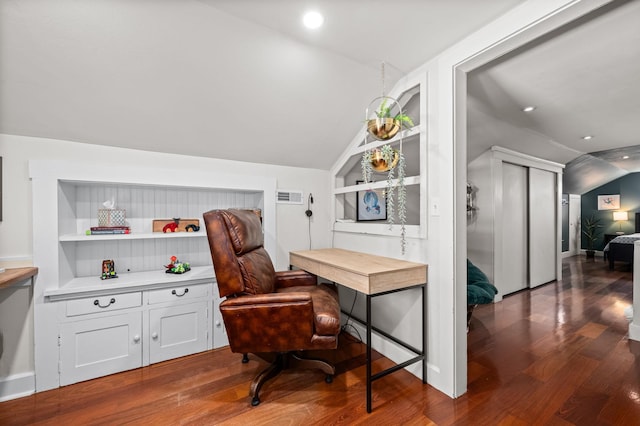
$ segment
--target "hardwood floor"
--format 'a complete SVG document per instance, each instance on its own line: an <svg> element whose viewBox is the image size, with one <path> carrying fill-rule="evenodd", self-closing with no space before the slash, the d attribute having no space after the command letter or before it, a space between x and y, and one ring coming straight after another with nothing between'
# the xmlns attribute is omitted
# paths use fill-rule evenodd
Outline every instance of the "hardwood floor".
<svg viewBox="0 0 640 426"><path fill-rule="evenodd" d="M640 343L627 340L628 324L623 313L632 300L631 274L620 264L611 272L603 261L588 262L581 256L563 262L565 280L508 296L498 304L479 306L474 312L468 336L468 392L454 401L403 370L374 382L373 412L367 415L365 407L365 367L364 346L342 335L339 350L322 355L336 364L337 374L332 384L325 384L322 372L287 372L266 384L261 394L263 403L251 408L248 390L251 379L266 364L253 356L248 364L240 363L241 356L226 349L215 350L45 392L0 404L0 424L111 425L115 424L192 425L224 424L250 425L277 424L332 425L349 424L396 425L636 425L640 424ZM391 365L390 361L376 353L373 371Z"/></svg>

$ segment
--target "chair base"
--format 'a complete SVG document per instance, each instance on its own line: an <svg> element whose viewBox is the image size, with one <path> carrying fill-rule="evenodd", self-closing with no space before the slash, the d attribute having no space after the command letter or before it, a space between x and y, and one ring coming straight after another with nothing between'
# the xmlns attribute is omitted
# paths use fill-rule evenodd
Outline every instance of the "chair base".
<svg viewBox="0 0 640 426"><path fill-rule="evenodd" d="M335 367L329 363L323 360L302 358L297 354L293 352L278 353L274 361L266 368L257 375L253 380L250 387L251 405L256 406L260 404L259 394L262 387L267 381L275 377L281 372L287 369L293 368L302 369L318 369L326 374L325 383L332 383L335 372ZM245 358L243 356L243 363Z"/></svg>

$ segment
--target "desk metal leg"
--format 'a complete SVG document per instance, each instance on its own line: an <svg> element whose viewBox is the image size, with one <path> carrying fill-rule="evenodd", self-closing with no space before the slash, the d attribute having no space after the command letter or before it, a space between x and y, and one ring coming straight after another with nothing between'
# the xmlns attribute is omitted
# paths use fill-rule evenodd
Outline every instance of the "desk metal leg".
<svg viewBox="0 0 640 426"><path fill-rule="evenodd" d="M372 335L371 316L371 296L366 294L366 382L367 404L367 413L371 413L372 409L371 392L372 394L372 372L371 363L372 359L371 340Z"/></svg>
<svg viewBox="0 0 640 426"><path fill-rule="evenodd" d="M342 311L353 319L366 326L366 385L367 413L372 413L372 383L377 380L389 374L404 368L412 364L422 361L423 365L423 375L422 379L423 383L427 384L427 370L426 347L427 338L426 315L426 309L422 308L422 349L416 348L380 329L372 325L372 316L371 301L373 296L379 296L396 292L402 290L394 290L388 292L366 295L366 320L364 321L349 313ZM372 330L384 337L414 353L416 356L408 360L374 374L372 374ZM421 284L423 301L425 300L426 294L426 286Z"/></svg>
<svg viewBox="0 0 640 426"><path fill-rule="evenodd" d="M422 372L423 378L423 384L427 384L427 349L426 345L427 341L427 335L426 312L426 285L422 285L422 304L423 302L422 311L422 345L423 367Z"/></svg>

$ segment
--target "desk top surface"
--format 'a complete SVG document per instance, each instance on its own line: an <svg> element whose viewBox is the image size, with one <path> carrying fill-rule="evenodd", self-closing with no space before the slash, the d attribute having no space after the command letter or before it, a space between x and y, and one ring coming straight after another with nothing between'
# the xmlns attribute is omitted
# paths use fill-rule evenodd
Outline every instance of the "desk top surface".
<svg viewBox="0 0 640 426"><path fill-rule="evenodd" d="M322 277L364 293L371 294L400 289L427 283L427 265L419 263L336 248L290 252L290 264Z"/></svg>
<svg viewBox="0 0 640 426"><path fill-rule="evenodd" d="M6 269L4 273L0 273L0 288L6 288L21 281L28 279L37 274L39 268L35 267L24 267L20 268L10 268Z"/></svg>

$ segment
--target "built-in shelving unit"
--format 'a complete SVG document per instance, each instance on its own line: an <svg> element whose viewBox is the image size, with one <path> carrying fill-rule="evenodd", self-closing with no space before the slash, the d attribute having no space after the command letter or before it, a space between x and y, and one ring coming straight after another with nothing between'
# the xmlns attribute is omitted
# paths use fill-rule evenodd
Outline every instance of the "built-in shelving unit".
<svg viewBox="0 0 640 426"><path fill-rule="evenodd" d="M387 185L386 174L374 174L372 183L362 184L361 158L365 150L388 144L397 150L402 139L402 148L406 161L405 185L407 193L407 210L406 235L410 238L426 238L426 198L427 194L426 169L427 142L426 137L427 108L426 95L426 78L407 79L396 86L390 96L398 100L402 106L403 112L413 119L415 126L404 130L388 141L373 141L367 137L364 125L347 150L333 168L334 184L333 190L334 216L333 231L396 236L400 236L400 228L397 224L390 228L386 221L358 221L356 213L357 193L364 190L373 190L384 191Z"/></svg>
<svg viewBox="0 0 640 426"><path fill-rule="evenodd" d="M202 216L204 212L219 208L261 209L267 250L274 253L275 217L275 180L261 177L227 175L199 171L88 166L84 164L64 162L33 161L29 164L33 190L34 232L34 263L38 265L40 272L34 288L34 300L36 388L40 391L225 345L227 341L218 305L219 301L208 242ZM130 234L87 235L86 231L98 224L98 211L107 200L114 200L117 208L125 210ZM200 230L195 232L153 233L153 219L200 219ZM165 273L172 255L191 265L191 270L182 274ZM101 280L102 260L114 260L118 278Z"/></svg>

